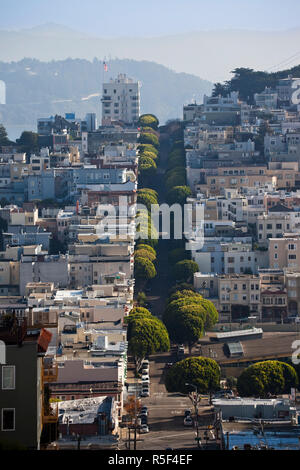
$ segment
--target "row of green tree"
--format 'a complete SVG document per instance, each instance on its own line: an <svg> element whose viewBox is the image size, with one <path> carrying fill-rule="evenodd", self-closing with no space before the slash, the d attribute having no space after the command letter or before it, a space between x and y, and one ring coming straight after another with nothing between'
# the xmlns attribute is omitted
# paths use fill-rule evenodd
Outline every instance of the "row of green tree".
<svg viewBox="0 0 300 470"><path fill-rule="evenodd" d="M274 395L289 394L292 388L298 388L299 384L299 377L293 365L278 361L264 361L252 365L245 369L239 377L237 381L237 392L242 397L267 398ZM192 384L197 387L198 393L212 393L220 389L220 368L216 361L208 358L200 357L192 357L176 363L168 372L166 378L166 387L169 392L179 392L187 395L191 390L188 384Z"/></svg>
<svg viewBox="0 0 300 470"><path fill-rule="evenodd" d="M167 191L167 202L170 204L178 203L179 204L184 205L187 197L191 195L191 190L186 184L185 154L184 144L183 140L176 140L173 144L168 156L168 165L167 170L165 176L165 184Z"/></svg>
<svg viewBox="0 0 300 470"><path fill-rule="evenodd" d="M154 189L143 187L143 183L151 183L157 168L156 163L159 157L159 134L157 130L159 125L157 117L152 114L143 114L139 119L140 136L138 140L139 168L139 186L137 199L137 203L146 207L137 211L136 230L139 237L137 243L135 251L135 268L136 290L138 293L144 288L147 282L156 276L156 262L157 254L155 249L158 243L158 235L151 218L151 204L158 204L158 194Z"/></svg>
<svg viewBox="0 0 300 470"><path fill-rule="evenodd" d="M159 143L159 135L157 130L159 125L157 117L152 114L145 114L140 116L138 124L140 131L140 135L138 139L139 147L138 145L139 159L139 183L143 186L147 186L155 175L157 170L157 166Z"/></svg>
<svg viewBox="0 0 300 470"><path fill-rule="evenodd" d="M167 191L166 199L169 204L179 204L183 207L186 202L187 197L191 196L191 190L186 184L185 155L183 136L183 129L181 126L176 135L177 139L174 139L168 157L168 162L167 171L165 177L165 183ZM199 270L197 263L196 263L190 259L190 253L185 250L184 240L177 241L172 239L172 243L170 242L169 260L170 270L170 276L179 284L189 284L189 288L192 288L193 280L193 274Z"/></svg>

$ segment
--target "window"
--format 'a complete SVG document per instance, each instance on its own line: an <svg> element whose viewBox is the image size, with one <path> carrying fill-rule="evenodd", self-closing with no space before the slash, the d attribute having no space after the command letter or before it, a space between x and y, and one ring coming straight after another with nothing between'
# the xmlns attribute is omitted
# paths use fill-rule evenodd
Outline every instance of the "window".
<svg viewBox="0 0 300 470"><path fill-rule="evenodd" d="M2 409L1 426L1 430L4 431L14 431L15 429L15 409L11 408L6 408L8 409L3 408L5 409Z"/></svg>
<svg viewBox="0 0 300 470"><path fill-rule="evenodd" d="M15 366L2 366L2 389L5 390L14 390L15 388Z"/></svg>

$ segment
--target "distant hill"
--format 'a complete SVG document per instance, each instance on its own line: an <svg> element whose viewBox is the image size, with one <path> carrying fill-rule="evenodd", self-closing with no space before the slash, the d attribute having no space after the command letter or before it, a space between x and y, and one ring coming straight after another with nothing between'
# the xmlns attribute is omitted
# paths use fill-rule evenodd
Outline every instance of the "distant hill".
<svg viewBox="0 0 300 470"><path fill-rule="evenodd" d="M95 57L99 59L109 57L122 59L145 60L165 65L175 71L190 73L211 81L222 81L230 78L230 72L237 67L242 66L260 70L268 69L289 58L299 55L300 28L283 31L222 30L199 31L156 37L101 37L101 30L98 36L84 33L59 25L49 23L32 28L15 31L0 30L0 61L18 61L26 57L31 57L42 61L61 60L69 58L80 58L91 60ZM295 65L295 61L285 65L290 66ZM131 35L129 26L128 35ZM186 22L187 18L182 19Z"/></svg>
<svg viewBox="0 0 300 470"><path fill-rule="evenodd" d="M35 59L24 59L17 62L0 62L0 79L6 83L7 96L6 105L0 105L0 122L9 127L13 125L35 127L37 118L68 112L76 112L77 117L85 117L86 112L96 112L99 119L101 109L100 96L103 79L108 80L121 72L141 82L141 113L150 112L156 114L162 123L171 118L177 118L182 116L182 105L194 99L201 101L204 93L210 94L214 85L210 82L189 74L175 72L161 65L146 61L122 60L111 60L108 64L109 68L108 72L104 73L102 60L95 59L91 62L83 59L68 59L61 61L41 62Z"/></svg>

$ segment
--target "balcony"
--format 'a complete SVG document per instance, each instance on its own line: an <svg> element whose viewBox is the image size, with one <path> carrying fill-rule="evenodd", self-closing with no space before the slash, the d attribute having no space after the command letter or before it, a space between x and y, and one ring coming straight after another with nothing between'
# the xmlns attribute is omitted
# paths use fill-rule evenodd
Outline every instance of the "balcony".
<svg viewBox="0 0 300 470"><path fill-rule="evenodd" d="M53 411L53 409L48 410L50 411L48 413L44 408L43 412L42 421L43 424L56 424L58 421L58 405L56 405L56 407Z"/></svg>
<svg viewBox="0 0 300 470"><path fill-rule="evenodd" d="M50 383L55 382L57 381L58 373L58 364L53 364L49 365L44 364L43 367L42 371L42 375L43 383Z"/></svg>

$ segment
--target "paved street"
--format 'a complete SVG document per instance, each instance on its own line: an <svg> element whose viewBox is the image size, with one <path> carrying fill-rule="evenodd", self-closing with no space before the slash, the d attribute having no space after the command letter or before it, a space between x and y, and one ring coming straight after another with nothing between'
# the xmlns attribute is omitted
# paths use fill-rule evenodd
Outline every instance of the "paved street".
<svg viewBox="0 0 300 470"><path fill-rule="evenodd" d="M174 393L170 394L166 390L164 383L165 363L175 361L170 352L152 357L150 364L150 398L142 398L142 404L148 407L149 416L148 421L150 432L147 434L138 435L137 450L164 450L168 448L176 449L180 449L184 448L189 449L196 448L197 444L195 440L196 434L196 429L192 427L185 427L183 424L184 410L189 408L194 413L191 401L188 397ZM203 400L199 408L199 425L201 441L204 445L203 428L212 423L213 415L207 399ZM124 438L127 438L127 431L123 430ZM124 449L124 443L119 447ZM130 447L133 448L133 443Z"/></svg>

